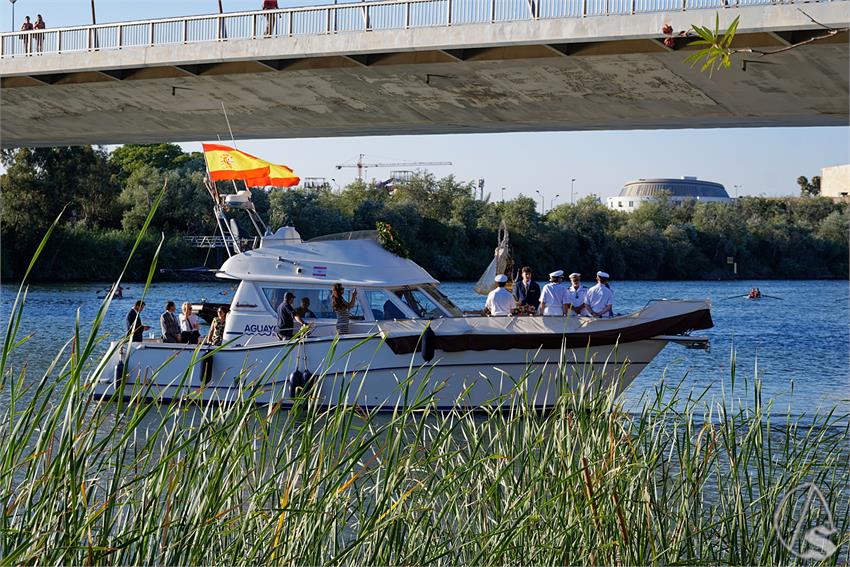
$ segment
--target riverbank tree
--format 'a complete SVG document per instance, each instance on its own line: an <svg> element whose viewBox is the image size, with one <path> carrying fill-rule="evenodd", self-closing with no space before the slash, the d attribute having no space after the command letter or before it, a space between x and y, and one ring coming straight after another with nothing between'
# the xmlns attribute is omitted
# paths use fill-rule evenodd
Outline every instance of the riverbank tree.
<svg viewBox="0 0 850 567"><path fill-rule="evenodd" d="M525 195L500 203L478 198L474 184L421 172L392 190L358 180L342 188L253 190L256 208L272 227L292 224L307 239L326 234L375 229L377 221L388 223L415 261L441 279L475 279L491 260L500 221L505 219L518 265L530 265L540 278L555 268L591 274L603 268L619 279L712 279L733 277L733 261L741 278L848 278L848 205L820 197L786 198L743 197L733 202L669 204L665 199L647 203L633 213L609 210L594 195L540 214L535 200ZM44 280L107 280L116 278L153 199L168 181L165 196L129 278L143 277L162 233L166 238L159 266L174 268L192 267L215 261L213 256L185 245L181 236L215 234L215 224L204 182L203 157L170 144L123 146L109 153L100 148L84 147L6 150L3 157L0 263L4 279L19 279L44 231L64 207L63 220L43 257L37 276ZM249 225L241 218L242 233L249 234Z"/></svg>

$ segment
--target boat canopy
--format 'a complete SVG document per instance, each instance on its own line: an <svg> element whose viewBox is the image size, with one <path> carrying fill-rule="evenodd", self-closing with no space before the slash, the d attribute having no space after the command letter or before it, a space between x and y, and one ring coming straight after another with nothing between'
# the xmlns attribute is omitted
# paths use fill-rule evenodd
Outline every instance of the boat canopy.
<svg viewBox="0 0 850 567"><path fill-rule="evenodd" d="M332 284L337 282L350 286L396 287L439 283L428 272L411 260L402 258L387 251L378 243L372 240L336 240L303 242L293 229L284 233L280 230L273 236L264 237L260 247L231 257L223 265L219 273L219 277L253 281L279 282L297 284Z"/></svg>

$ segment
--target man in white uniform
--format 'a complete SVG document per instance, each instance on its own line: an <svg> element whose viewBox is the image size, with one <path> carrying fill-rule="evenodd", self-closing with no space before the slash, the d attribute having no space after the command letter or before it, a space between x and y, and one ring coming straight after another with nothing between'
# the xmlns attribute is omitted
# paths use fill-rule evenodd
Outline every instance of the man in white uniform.
<svg viewBox="0 0 850 567"><path fill-rule="evenodd" d="M581 284L579 273L570 273L569 278L572 285L567 288L567 296L569 303L568 310L574 314L584 316L590 316L586 303L587 288Z"/></svg>
<svg viewBox="0 0 850 567"><path fill-rule="evenodd" d="M553 316L557 315L562 316L567 314L567 308L568 300L566 296L565 289L561 282L563 278L563 270L558 270L549 274L550 282L545 285L541 291L540 312L545 316Z"/></svg>
<svg viewBox="0 0 850 567"><path fill-rule="evenodd" d="M485 308L491 316L504 316L511 315L513 310L517 305L512 293L505 288L508 278L505 274L498 274L494 279L498 286L488 294L485 305Z"/></svg>
<svg viewBox="0 0 850 567"><path fill-rule="evenodd" d="M585 300L588 309L593 317L613 317L613 292L608 284L609 274L600 270L597 274L597 284L591 287L587 292Z"/></svg>

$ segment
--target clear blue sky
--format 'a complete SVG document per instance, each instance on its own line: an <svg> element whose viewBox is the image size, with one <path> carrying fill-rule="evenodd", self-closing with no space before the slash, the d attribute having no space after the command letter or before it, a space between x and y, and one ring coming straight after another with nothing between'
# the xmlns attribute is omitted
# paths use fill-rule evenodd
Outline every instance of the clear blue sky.
<svg viewBox="0 0 850 567"><path fill-rule="evenodd" d="M819 175L822 167L850 162L850 128L780 128L603 132L583 132L375 137L320 139L241 141L239 147L264 158L291 166L302 177L326 177L343 185L355 178L355 168L335 169L336 163L354 163L359 153L365 153L367 162L410 161L453 161L452 167L436 167L431 170L439 176L451 173L461 180L485 179L485 191L500 199L502 186L508 199L522 193L536 198L535 189L547 195L546 208L557 193L557 204L570 199L570 179L574 178L578 197L593 193L605 197L616 194L625 182L636 178L693 176L723 183L733 196L737 184L741 195L797 195L796 177ZM218 12L218 0L95 0L98 23ZM43 14L49 28L91 23L90 0L18 0L14 7L18 26L24 15ZM225 12L259 9L262 0L222 0ZM389 175L389 169L368 170L368 177L383 178ZM281 7L325 2L279 1ZM10 3L6 7L4 30L11 25ZM200 150L199 144L182 144L187 150Z"/></svg>

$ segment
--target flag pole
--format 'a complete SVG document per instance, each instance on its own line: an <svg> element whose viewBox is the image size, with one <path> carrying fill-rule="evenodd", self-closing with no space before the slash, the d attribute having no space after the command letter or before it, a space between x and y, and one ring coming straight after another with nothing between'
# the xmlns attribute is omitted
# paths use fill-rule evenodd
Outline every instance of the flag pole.
<svg viewBox="0 0 850 567"><path fill-rule="evenodd" d="M204 159L205 169L207 177L205 185L214 203L214 215L216 223L223 240L228 257L232 257L233 253L240 253L241 251L229 227L226 216L221 205L220 195L216 183L212 178L206 156L206 152L204 152ZM228 233L230 236L233 248L232 254L227 235ZM227 234L225 233L225 229L222 225L222 220L227 228Z"/></svg>

